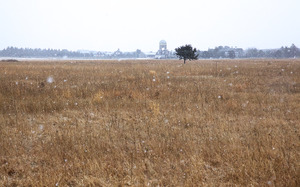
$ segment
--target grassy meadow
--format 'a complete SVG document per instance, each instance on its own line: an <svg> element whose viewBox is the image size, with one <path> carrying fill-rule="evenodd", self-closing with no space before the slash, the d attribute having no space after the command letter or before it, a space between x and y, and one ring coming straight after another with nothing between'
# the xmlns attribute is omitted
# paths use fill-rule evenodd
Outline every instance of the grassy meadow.
<svg viewBox="0 0 300 187"><path fill-rule="evenodd" d="M259 60L248 60L207 60L189 61L183 66L183 61L171 60L45 61L0 62L0 186L300 186L300 59L278 60L271 59Z"/></svg>

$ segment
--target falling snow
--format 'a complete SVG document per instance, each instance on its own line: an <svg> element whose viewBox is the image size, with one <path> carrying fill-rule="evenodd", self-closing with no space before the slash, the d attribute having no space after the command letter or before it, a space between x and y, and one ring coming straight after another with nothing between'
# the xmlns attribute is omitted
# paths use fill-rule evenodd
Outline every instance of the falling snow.
<svg viewBox="0 0 300 187"><path fill-rule="evenodd" d="M53 84L54 80L52 76L50 76L47 78L47 82L51 84L52 82Z"/></svg>
<svg viewBox="0 0 300 187"><path fill-rule="evenodd" d="M41 131L44 129L44 125L40 125L39 128Z"/></svg>

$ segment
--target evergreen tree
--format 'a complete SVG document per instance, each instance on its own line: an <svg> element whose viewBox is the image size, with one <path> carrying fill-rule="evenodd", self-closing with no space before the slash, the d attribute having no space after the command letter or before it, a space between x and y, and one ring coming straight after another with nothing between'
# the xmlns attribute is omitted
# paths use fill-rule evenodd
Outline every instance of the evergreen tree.
<svg viewBox="0 0 300 187"><path fill-rule="evenodd" d="M184 45L186 46L182 46L175 49L176 53L176 54L179 58L180 60L183 59L184 61L184 65L187 59L190 60L197 60L198 58L198 54L195 53L197 52L196 48L193 49L191 45Z"/></svg>

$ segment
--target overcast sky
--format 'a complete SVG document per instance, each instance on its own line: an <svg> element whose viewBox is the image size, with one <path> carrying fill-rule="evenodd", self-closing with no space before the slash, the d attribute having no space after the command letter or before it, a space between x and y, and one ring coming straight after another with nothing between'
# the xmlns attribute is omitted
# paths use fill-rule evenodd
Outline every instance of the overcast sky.
<svg viewBox="0 0 300 187"><path fill-rule="evenodd" d="M191 44L202 51L221 45L235 46L244 48L255 47L260 49L271 48L277 48L283 46L289 46L293 43L300 48L300 0L0 0L0 50L9 46L21 47L66 49L73 50L84 49L102 51L116 51L119 47L121 51L133 51L137 49L144 51L157 51L159 41L163 39L168 42L168 49L173 50L180 45Z"/></svg>

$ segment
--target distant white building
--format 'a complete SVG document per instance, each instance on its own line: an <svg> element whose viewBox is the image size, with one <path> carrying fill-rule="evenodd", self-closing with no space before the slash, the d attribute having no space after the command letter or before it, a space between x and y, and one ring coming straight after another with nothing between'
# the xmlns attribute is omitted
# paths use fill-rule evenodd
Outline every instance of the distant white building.
<svg viewBox="0 0 300 187"><path fill-rule="evenodd" d="M153 58L154 59L156 55L156 52L155 52L149 51L151 52L145 52L146 58Z"/></svg>

